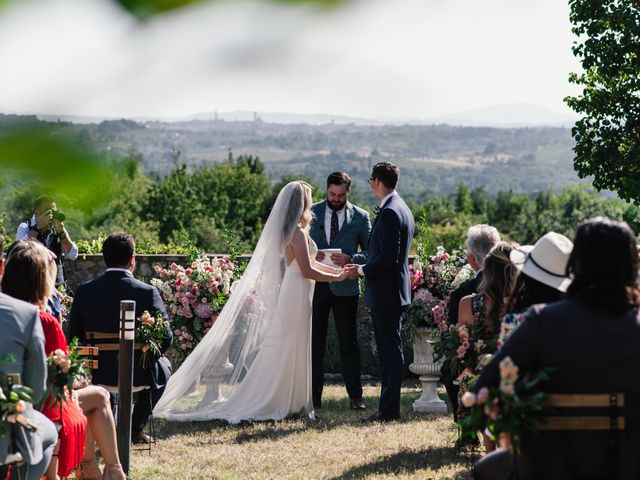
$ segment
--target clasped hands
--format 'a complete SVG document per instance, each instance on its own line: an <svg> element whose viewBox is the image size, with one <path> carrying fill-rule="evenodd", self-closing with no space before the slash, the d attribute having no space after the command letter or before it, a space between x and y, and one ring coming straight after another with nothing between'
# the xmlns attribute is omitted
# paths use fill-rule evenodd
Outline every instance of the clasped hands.
<svg viewBox="0 0 640 480"><path fill-rule="evenodd" d="M351 280L355 280L359 278L360 276L358 270L360 265L356 264L346 264L343 266L343 270L347 273L347 278Z"/></svg>

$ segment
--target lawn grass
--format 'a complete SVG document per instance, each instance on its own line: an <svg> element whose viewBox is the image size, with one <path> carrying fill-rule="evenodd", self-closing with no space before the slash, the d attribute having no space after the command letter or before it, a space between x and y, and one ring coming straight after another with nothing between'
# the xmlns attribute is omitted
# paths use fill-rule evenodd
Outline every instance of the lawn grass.
<svg viewBox="0 0 640 480"><path fill-rule="evenodd" d="M364 386L364 399L368 409L365 414L349 410L348 398L343 385L330 385L325 388L323 408L317 411L320 420L312 421L295 419L278 422L263 422L233 427L218 421L185 423L167 422L156 419L157 442L150 453L135 451L131 459L131 478L135 480L146 479L294 479L382 479L389 478L412 479L469 479L472 461L477 457L472 453L460 453L453 447L456 437L456 429L450 416L415 414L410 407L421 391L414 386L404 387L402 397L402 420L383 424L361 425L360 418L376 410L380 385Z"/></svg>

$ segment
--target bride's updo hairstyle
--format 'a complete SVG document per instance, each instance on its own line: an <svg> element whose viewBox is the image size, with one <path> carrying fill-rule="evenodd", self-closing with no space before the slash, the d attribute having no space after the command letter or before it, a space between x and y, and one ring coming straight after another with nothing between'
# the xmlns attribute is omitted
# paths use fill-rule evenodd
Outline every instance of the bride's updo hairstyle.
<svg viewBox="0 0 640 480"><path fill-rule="evenodd" d="M594 308L622 313L630 309L637 309L640 305L640 291L638 287L638 250L633 232L626 222L599 216L586 221L579 226L574 241L574 247L567 266L567 273L575 278L568 289L567 297L580 300Z"/></svg>

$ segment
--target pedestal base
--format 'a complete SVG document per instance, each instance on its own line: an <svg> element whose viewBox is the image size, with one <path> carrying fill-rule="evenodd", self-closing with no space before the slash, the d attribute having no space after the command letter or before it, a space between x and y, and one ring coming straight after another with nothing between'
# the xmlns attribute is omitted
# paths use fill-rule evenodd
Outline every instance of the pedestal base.
<svg viewBox="0 0 640 480"><path fill-rule="evenodd" d="M429 377L421 376L420 379L423 389L421 397L413 403L413 411L419 413L426 413L445 414L448 412L448 408L445 402L438 397L436 390L438 381L438 377Z"/></svg>

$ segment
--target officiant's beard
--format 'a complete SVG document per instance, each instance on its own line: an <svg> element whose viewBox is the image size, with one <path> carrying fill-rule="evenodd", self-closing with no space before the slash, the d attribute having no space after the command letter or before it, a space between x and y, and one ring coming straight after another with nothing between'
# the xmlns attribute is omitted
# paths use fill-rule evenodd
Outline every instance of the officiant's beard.
<svg viewBox="0 0 640 480"><path fill-rule="evenodd" d="M339 211L343 209L345 207L346 203L346 201L338 203L337 202L333 202L327 199L327 203L330 209L335 211Z"/></svg>

